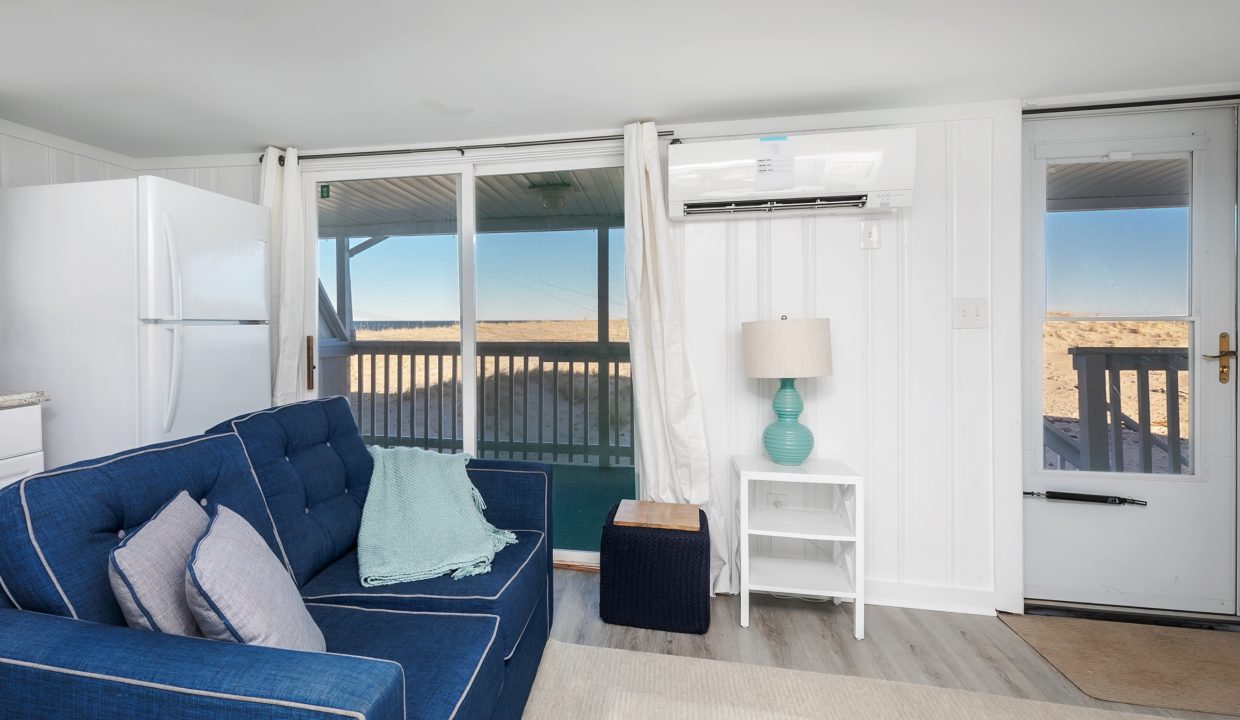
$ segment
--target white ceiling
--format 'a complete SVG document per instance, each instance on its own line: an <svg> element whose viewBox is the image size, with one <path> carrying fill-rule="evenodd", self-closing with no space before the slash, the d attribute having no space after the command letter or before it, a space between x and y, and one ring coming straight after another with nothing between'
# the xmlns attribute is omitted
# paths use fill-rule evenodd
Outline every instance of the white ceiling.
<svg viewBox="0 0 1240 720"><path fill-rule="evenodd" d="M1240 3L1229 0L885 0L762 0L594 0L440 0L213 0L0 0L0 117L136 157L251 151L270 143L316 149L368 145L407 144L612 129L642 117L672 123L884 108L1003 98L1030 98L1235 82L1240 80Z"/></svg>

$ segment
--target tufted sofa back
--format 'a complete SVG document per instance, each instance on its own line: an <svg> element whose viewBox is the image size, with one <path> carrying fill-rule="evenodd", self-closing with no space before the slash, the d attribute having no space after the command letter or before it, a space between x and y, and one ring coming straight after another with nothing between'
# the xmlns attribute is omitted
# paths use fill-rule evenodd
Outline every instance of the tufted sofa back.
<svg viewBox="0 0 1240 720"><path fill-rule="evenodd" d="M40 473L0 490L0 584L21 609L124 626L125 620L114 598L107 576L108 554L118 543L184 489L210 511L221 503L244 517L276 551L277 547L273 524L237 436L231 434L197 437L133 450Z"/></svg>
<svg viewBox="0 0 1240 720"><path fill-rule="evenodd" d="M352 416L348 401L343 396L286 405L246 415L216 426L207 432L234 432L241 440L267 502L277 533L277 541L299 587L325 567L349 551L356 543L363 507L374 465Z"/></svg>

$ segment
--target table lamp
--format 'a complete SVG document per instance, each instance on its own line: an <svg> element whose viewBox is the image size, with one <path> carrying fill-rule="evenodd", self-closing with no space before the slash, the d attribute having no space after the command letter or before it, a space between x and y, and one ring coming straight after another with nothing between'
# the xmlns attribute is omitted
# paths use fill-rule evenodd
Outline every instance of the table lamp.
<svg viewBox="0 0 1240 720"><path fill-rule="evenodd" d="M784 315L780 320L746 322L742 324L746 376L753 378L778 378L781 384L774 396L772 406L777 419L765 428L763 442L768 456L775 464L795 466L802 464L811 453L813 446L813 433L797 420L805 405L795 387L796 378L830 375L832 371L830 335L830 320L825 318L790 320Z"/></svg>

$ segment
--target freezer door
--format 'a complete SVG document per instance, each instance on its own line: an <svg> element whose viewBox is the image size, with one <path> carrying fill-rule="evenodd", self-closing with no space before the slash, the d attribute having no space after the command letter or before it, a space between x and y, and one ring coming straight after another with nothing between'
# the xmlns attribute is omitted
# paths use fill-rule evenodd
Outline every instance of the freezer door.
<svg viewBox="0 0 1240 720"><path fill-rule="evenodd" d="M269 214L266 208L157 177L145 176L138 178L140 290L140 320L240 320L265 321L268 317L268 278Z"/></svg>
<svg viewBox="0 0 1240 720"><path fill-rule="evenodd" d="M220 324L144 324L140 330L142 355L140 419L142 444L146 444L196 435L222 420L270 406L269 330L266 325Z"/></svg>

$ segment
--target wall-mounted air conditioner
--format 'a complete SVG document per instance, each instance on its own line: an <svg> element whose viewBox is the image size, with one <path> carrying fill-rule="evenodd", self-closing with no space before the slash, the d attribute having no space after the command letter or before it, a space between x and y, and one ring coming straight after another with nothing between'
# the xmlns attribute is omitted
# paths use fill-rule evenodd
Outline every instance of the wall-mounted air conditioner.
<svg viewBox="0 0 1240 720"><path fill-rule="evenodd" d="M889 129L680 143L669 146L668 212L673 219L718 219L722 216L746 214L799 214L848 211L873 211L912 206L917 131L913 129Z"/></svg>

